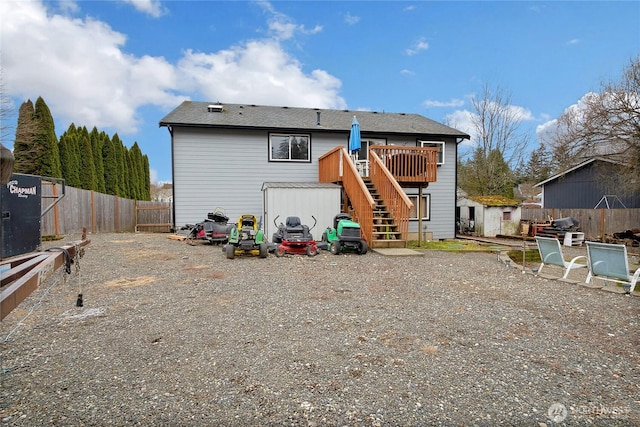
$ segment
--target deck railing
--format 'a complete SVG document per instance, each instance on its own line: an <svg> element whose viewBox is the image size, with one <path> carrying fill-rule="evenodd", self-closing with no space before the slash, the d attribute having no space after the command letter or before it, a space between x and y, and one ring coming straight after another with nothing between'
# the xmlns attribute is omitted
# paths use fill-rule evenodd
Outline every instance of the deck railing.
<svg viewBox="0 0 640 427"><path fill-rule="evenodd" d="M369 178L375 186L385 204L398 225L398 230L401 234L401 240L407 240L410 211L413 206L413 204L375 151L370 150L369 154L370 166L370 174Z"/></svg>
<svg viewBox="0 0 640 427"><path fill-rule="evenodd" d="M369 192L344 147L336 147L319 158L319 178L320 182L337 182L341 181L345 192L349 198L355 215L355 219L360 225L362 234L368 243L372 242L373 230L373 209L375 206L375 202Z"/></svg>
<svg viewBox="0 0 640 427"><path fill-rule="evenodd" d="M386 167L398 182L409 183L422 183L435 182L437 175L437 163L438 149L433 147L382 146L371 146L368 153L375 152ZM371 170L370 175L375 174Z"/></svg>

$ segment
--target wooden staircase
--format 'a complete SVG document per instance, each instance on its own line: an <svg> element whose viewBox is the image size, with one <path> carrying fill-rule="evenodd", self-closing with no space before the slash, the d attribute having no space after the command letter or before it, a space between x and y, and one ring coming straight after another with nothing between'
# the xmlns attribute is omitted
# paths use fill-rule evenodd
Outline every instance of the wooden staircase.
<svg viewBox="0 0 640 427"><path fill-rule="evenodd" d="M402 234L396 221L392 214L385 204L372 181L368 178L363 178L364 183L375 202L375 206L373 209L373 231L370 246L374 248L402 248L406 247L407 241L402 239Z"/></svg>

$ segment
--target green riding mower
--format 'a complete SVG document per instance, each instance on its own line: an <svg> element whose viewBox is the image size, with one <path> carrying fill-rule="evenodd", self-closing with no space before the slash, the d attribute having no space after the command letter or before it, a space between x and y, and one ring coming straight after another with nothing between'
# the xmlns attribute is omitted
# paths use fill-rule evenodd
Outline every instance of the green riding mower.
<svg viewBox="0 0 640 427"><path fill-rule="evenodd" d="M237 255L254 255L265 259L268 255L268 246L264 238L264 232L260 228L257 218L253 215L248 214L244 214L239 217L237 225L230 229L228 242L224 248L227 258L232 259Z"/></svg>
<svg viewBox="0 0 640 427"><path fill-rule="evenodd" d="M352 220L351 214L341 213L334 217L333 227L327 227L322 236L322 241L317 246L331 251L331 253L336 254L343 252L354 252L360 254L366 254L368 250L368 245L365 239L362 237L360 225Z"/></svg>

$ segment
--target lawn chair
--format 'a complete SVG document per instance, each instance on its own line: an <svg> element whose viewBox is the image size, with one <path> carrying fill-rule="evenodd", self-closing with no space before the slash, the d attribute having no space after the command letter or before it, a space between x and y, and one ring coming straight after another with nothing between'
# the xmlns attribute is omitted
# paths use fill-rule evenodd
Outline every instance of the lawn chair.
<svg viewBox="0 0 640 427"><path fill-rule="evenodd" d="M589 273L586 279L587 285L593 276L606 281L610 281L622 284L626 294L633 292L640 276L640 268L637 269L633 275L630 272L626 246L622 244L613 244L594 242L586 242L588 259Z"/></svg>
<svg viewBox="0 0 640 427"><path fill-rule="evenodd" d="M561 244L557 238L553 238L537 236L535 238L537 244L540 257L542 261L538 269L539 273L545 265L555 265L564 269L564 274L562 278L566 279L570 271L579 268L587 267L587 264L577 263L577 261L582 259L587 260L587 257L583 256L578 256L567 262L563 256Z"/></svg>

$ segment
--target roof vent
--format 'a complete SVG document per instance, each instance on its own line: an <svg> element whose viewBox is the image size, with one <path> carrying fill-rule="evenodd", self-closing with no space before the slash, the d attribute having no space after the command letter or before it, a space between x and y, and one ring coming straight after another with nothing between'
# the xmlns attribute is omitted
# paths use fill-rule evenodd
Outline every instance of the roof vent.
<svg viewBox="0 0 640 427"><path fill-rule="evenodd" d="M207 108L208 112L222 112L223 110L223 105L221 104L209 104Z"/></svg>
<svg viewBox="0 0 640 427"><path fill-rule="evenodd" d="M321 112L319 111L317 111L317 126L321 126Z"/></svg>

